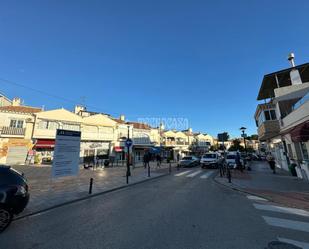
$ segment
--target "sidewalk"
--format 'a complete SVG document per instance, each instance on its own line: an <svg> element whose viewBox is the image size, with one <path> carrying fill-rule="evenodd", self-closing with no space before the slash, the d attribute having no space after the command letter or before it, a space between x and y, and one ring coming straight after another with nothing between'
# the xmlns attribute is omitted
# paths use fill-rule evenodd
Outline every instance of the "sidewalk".
<svg viewBox="0 0 309 249"><path fill-rule="evenodd" d="M221 178L218 174L215 179L218 182L227 186L234 188L263 197L269 200L286 206L309 210L309 182L292 176L286 171L277 168L277 174L273 174L269 167L267 162L252 162L251 165L252 171L245 171L242 173L237 170L232 170L232 183L228 183L226 176Z"/></svg>
<svg viewBox="0 0 309 249"><path fill-rule="evenodd" d="M127 186L126 181L126 167L98 168L97 170L80 168L79 175L74 177L67 177L51 180L51 166L37 166L17 165L12 168L24 173L28 181L30 196L30 200L28 205L24 211L19 216L23 216L41 211L68 202L88 197L90 178L93 178L93 185L92 194L98 194L109 190ZM129 177L129 185L151 179L168 174L169 165L165 163L162 163L161 168L157 168L156 163L150 163L151 169L151 177L148 177L148 171L143 167L131 168L131 177ZM173 171L176 164L172 164Z"/></svg>

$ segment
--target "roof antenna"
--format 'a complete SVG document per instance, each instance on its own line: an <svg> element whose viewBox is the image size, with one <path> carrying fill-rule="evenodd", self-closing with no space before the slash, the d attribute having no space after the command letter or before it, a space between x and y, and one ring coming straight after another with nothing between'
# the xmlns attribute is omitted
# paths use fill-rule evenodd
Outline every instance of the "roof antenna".
<svg viewBox="0 0 309 249"><path fill-rule="evenodd" d="M290 53L288 56L288 60L290 61L292 67L295 67L295 63L294 59L295 57L294 53Z"/></svg>

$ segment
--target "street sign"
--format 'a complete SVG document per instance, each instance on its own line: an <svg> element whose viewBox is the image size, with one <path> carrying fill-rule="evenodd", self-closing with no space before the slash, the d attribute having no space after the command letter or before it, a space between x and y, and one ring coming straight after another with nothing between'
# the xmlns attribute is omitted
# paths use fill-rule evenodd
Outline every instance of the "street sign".
<svg viewBox="0 0 309 249"><path fill-rule="evenodd" d="M52 178L56 178L66 176L73 176L78 174L79 170L80 143L81 137L81 132L77 131L63 130L57 129L53 160L52 169Z"/></svg>
<svg viewBox="0 0 309 249"><path fill-rule="evenodd" d="M246 138L247 136L247 134L245 133L240 135L242 136L240 137Z"/></svg>
<svg viewBox="0 0 309 249"><path fill-rule="evenodd" d="M125 143L126 147L131 147L133 143L132 139L128 138L130 139L127 139Z"/></svg>
<svg viewBox="0 0 309 249"><path fill-rule="evenodd" d="M222 142L223 141L227 141L229 137L228 133L226 132L222 133L219 133L217 137L218 139L218 140Z"/></svg>

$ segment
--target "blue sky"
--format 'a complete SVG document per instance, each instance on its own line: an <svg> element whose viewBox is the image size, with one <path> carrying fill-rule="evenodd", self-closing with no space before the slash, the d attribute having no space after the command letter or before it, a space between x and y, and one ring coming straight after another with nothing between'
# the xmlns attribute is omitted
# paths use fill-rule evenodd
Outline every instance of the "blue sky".
<svg viewBox="0 0 309 249"><path fill-rule="evenodd" d="M233 136L238 136L240 126L247 126L249 135L256 132L253 116L257 102L256 98L263 75L289 66L286 57L291 50L295 53L297 65L309 61L309 5L309 1L235 1L157 0L85 1L2 1L0 5L0 77L46 92L72 100L68 102L0 81L0 90L10 97L21 96L27 105L44 106L48 109L62 107L73 109L74 103L84 100L89 109L108 113L117 116L123 112L130 121L142 118L186 118L194 131L202 131L215 135L219 132L227 131Z"/></svg>

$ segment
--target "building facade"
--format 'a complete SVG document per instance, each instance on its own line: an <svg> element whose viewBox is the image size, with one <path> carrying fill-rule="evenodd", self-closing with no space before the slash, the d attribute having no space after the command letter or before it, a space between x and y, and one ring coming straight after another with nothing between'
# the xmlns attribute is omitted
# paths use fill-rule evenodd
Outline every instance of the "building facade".
<svg viewBox="0 0 309 249"><path fill-rule="evenodd" d="M309 63L297 66L294 63L294 57L292 54L289 58L292 64L292 67L276 72L264 76L258 96L257 100L263 100L265 103L258 105L255 115L255 118L258 129L259 140L267 145L267 149L276 159L277 164L284 169L288 170L291 164L295 163L304 171L308 170L307 163L308 165L309 134L308 130L309 114L309 106L308 102L309 90Z"/></svg>
<svg viewBox="0 0 309 249"><path fill-rule="evenodd" d="M1 106L0 109L0 164L24 164L30 155L31 155L33 146L32 135L35 117L34 119L35 114L41 111L41 109L33 107L25 106L21 106L19 99L14 99L11 103L11 105Z"/></svg>

